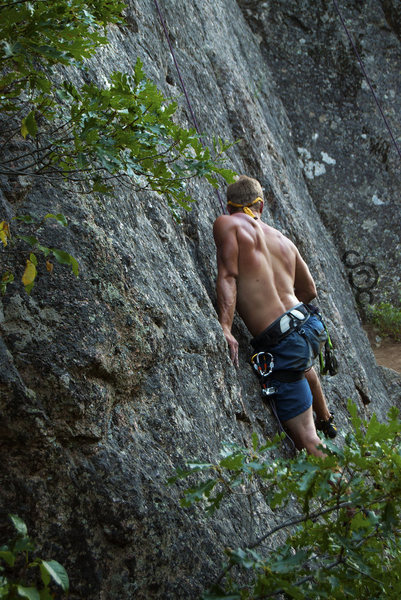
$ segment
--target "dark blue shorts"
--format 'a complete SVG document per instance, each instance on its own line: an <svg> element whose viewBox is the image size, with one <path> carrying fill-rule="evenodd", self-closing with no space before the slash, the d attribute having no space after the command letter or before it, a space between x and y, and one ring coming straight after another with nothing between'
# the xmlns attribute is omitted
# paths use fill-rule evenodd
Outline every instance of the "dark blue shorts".
<svg viewBox="0 0 401 600"><path fill-rule="evenodd" d="M277 391L271 398L274 401L278 417L279 417L280 421L284 422L308 410L312 403L312 394L307 380L304 378L294 382L281 382L272 378L270 385L274 386Z"/></svg>
<svg viewBox="0 0 401 600"><path fill-rule="evenodd" d="M312 405L312 394L308 383L305 378L290 382L280 381L274 378L274 371L289 371L303 373L312 366L314 358L318 355L323 344L327 340L327 335L321 320L317 315L312 314L301 326L290 333L280 343L262 349L272 354L274 361L273 371L269 380L269 385L277 390L271 397L275 402L277 413L281 421L286 421L306 411Z"/></svg>

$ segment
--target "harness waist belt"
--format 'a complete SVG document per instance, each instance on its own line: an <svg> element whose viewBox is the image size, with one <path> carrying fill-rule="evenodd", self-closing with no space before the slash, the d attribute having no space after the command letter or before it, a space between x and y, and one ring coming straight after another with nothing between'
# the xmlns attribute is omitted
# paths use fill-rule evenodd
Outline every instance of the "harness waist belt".
<svg viewBox="0 0 401 600"><path fill-rule="evenodd" d="M311 313L303 303L300 303L287 311L277 319L262 332L251 340L251 344L255 350L262 351L279 343L288 335L302 326L309 318Z"/></svg>
<svg viewBox="0 0 401 600"><path fill-rule="evenodd" d="M278 370L273 371L269 377L278 381L288 383L298 381L305 378L305 371Z"/></svg>

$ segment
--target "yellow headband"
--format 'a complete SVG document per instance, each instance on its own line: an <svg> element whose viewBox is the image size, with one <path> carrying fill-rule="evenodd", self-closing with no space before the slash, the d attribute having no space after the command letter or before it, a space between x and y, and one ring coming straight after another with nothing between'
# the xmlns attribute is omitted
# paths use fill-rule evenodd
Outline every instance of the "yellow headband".
<svg viewBox="0 0 401 600"><path fill-rule="evenodd" d="M228 201L227 204L237 208L242 208L242 211L249 216L253 218L255 218L255 217L251 210L248 208L258 202L263 202L263 200L261 197L257 197L255 200L248 204L247 205L237 204L231 201Z"/></svg>

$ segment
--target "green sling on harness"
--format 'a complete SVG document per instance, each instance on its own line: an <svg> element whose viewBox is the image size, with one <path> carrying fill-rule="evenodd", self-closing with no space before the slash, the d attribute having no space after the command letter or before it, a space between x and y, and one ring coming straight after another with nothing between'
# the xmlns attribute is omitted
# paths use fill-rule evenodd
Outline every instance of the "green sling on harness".
<svg viewBox="0 0 401 600"><path fill-rule="evenodd" d="M327 375L328 373L332 376L338 374L338 363L332 342L325 323L322 318L322 321L327 335L327 339L319 355L320 371L321 375Z"/></svg>

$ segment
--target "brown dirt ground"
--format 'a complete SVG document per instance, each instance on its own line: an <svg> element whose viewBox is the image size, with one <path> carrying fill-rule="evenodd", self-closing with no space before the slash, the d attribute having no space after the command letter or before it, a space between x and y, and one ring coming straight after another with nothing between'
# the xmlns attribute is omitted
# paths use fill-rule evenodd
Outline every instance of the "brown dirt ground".
<svg viewBox="0 0 401 600"><path fill-rule="evenodd" d="M401 342L396 342L388 338L380 338L376 329L369 325L364 325L364 329L367 334L378 365L387 367L395 370L401 373Z"/></svg>

